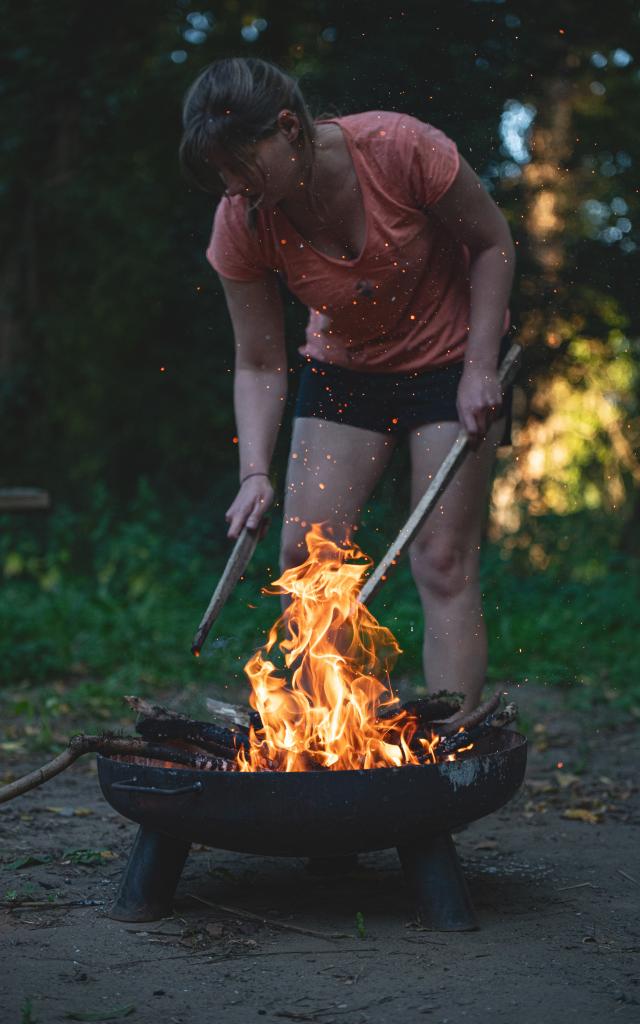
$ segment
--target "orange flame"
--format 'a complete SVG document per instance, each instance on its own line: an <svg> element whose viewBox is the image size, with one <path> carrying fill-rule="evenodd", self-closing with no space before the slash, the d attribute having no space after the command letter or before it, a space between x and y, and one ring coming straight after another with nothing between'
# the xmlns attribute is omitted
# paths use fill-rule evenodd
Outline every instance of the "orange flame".
<svg viewBox="0 0 640 1024"><path fill-rule="evenodd" d="M372 563L353 542L338 545L324 535L320 525L313 524L305 539L309 555L304 563L286 571L265 593L289 595L291 603L270 630L267 642L244 666L252 687L251 706L260 714L262 729L250 729L250 750L238 752L238 767L244 771L276 770L287 771L366 769L436 761L434 751L440 737L418 738L419 756L409 747L419 727L419 721L400 707L395 714L392 705L399 704L390 687L389 673L400 651L392 632L379 624L369 610L356 600L362 578ZM285 667L279 669L269 656L277 644Z"/></svg>

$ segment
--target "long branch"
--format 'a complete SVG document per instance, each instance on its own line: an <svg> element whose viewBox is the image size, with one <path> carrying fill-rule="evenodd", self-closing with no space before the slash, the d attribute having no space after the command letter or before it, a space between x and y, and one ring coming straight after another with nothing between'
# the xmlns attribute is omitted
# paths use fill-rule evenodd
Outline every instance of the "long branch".
<svg viewBox="0 0 640 1024"><path fill-rule="evenodd" d="M48 763L5 786L0 789L0 803L7 802L41 785L62 772L83 755L89 753L132 755L166 761L197 769L235 770L235 764L220 758L216 758L204 753L171 746L160 746L135 737L116 737L105 735L100 736L79 734L72 737L67 748Z"/></svg>

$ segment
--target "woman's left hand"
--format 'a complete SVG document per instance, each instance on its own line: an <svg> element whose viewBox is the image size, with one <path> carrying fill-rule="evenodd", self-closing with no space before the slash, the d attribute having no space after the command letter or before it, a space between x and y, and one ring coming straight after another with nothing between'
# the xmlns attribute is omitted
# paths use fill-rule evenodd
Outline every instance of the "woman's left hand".
<svg viewBox="0 0 640 1024"><path fill-rule="evenodd" d="M457 409L461 424L467 431L473 444L478 443L486 434L492 422L500 418L502 411L502 391L497 370L484 369L465 367L458 389L457 398Z"/></svg>

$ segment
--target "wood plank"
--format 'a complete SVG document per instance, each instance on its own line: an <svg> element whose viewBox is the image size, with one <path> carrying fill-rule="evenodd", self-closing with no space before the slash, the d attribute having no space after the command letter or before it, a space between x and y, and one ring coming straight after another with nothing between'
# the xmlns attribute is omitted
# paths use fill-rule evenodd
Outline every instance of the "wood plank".
<svg viewBox="0 0 640 1024"><path fill-rule="evenodd" d="M51 499L49 493L45 490L34 488L19 488L0 488L0 511L17 511L37 509L47 509L51 507Z"/></svg>

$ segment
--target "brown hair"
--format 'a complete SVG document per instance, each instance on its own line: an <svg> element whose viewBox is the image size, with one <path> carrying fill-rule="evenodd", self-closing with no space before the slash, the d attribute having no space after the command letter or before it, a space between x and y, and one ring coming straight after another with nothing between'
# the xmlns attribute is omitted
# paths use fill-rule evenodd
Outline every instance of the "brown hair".
<svg viewBox="0 0 640 1024"><path fill-rule="evenodd" d="M257 58L229 58L214 62L202 71L186 93L183 108L183 134L179 151L180 163L186 178L197 187L218 196L225 191L218 173L221 164L256 174L251 154L252 144L277 132L277 117L281 110L287 109L297 114L301 124L300 144L313 169L314 123L296 80L273 64ZM248 220L251 227L255 225L255 210L248 206Z"/></svg>

